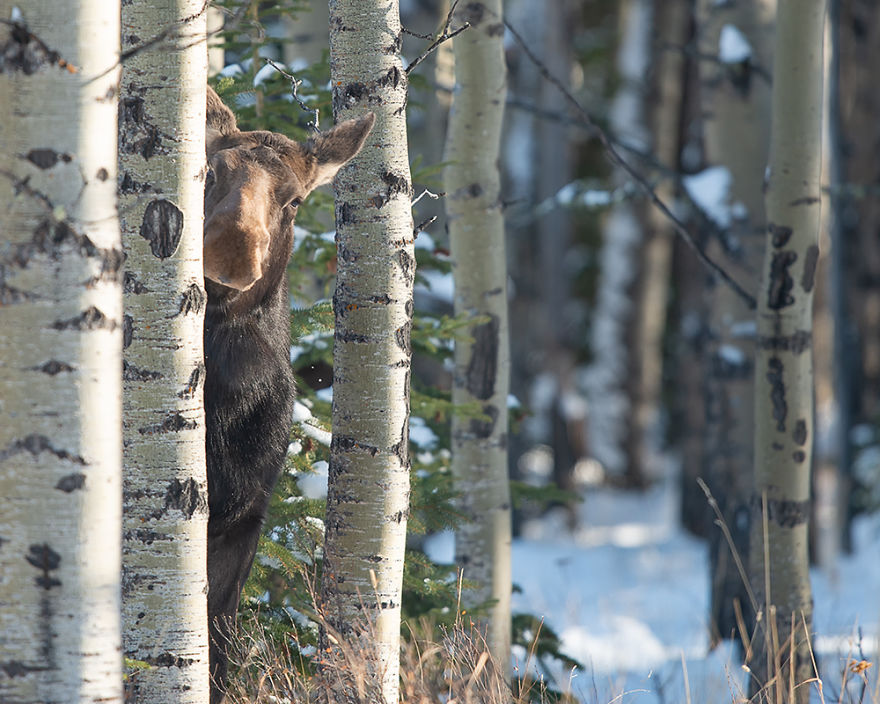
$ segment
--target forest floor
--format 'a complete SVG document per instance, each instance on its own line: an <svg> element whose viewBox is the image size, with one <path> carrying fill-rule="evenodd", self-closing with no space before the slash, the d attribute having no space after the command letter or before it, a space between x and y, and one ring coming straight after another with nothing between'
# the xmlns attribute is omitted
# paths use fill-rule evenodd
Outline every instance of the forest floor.
<svg viewBox="0 0 880 704"><path fill-rule="evenodd" d="M568 691L587 704L727 704L745 701L746 674L729 642L710 652L708 627L709 581L706 544L686 534L679 525L677 484L666 480L644 493L603 488L591 488L579 508L581 528L569 532L560 513L528 523L513 545L513 582L521 591L514 593L514 611L537 615L561 637L562 651L584 664L586 670L569 672L548 662L544 672L558 690ZM843 557L832 571L813 570L815 648L823 681L822 695L814 684L814 702L880 702L877 667L868 668L865 691L859 675L847 673L848 684L841 695L844 672L851 661L876 660L880 617L880 516L860 517L854 526L855 554ZM437 561L451 561L453 550L451 534L431 537L427 552ZM521 668L526 654L520 649L514 654Z"/></svg>

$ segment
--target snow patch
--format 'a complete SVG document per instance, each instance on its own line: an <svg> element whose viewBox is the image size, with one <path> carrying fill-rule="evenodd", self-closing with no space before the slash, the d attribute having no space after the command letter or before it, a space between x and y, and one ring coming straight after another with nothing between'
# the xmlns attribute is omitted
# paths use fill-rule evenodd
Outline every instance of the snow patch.
<svg viewBox="0 0 880 704"><path fill-rule="evenodd" d="M719 58L721 62L729 64L743 63L749 61L753 52L752 47L742 32L736 26L729 24L725 24L721 30L719 40Z"/></svg>
<svg viewBox="0 0 880 704"><path fill-rule="evenodd" d="M731 172L725 166L713 166L699 173L683 178L683 184L689 195L696 205L712 220L721 227L727 229L730 225L732 217L730 205L728 204L729 194L732 182Z"/></svg>

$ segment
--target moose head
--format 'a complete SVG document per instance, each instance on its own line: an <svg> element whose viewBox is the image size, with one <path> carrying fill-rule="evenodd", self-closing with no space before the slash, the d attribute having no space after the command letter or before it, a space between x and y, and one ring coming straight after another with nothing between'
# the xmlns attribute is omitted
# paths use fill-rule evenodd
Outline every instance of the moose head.
<svg viewBox="0 0 880 704"><path fill-rule="evenodd" d="M226 296L249 290L264 277L274 278L281 275L289 257L293 222L297 207L314 188L330 182L341 166L359 152L375 121L373 113L344 122L302 144L276 133L264 131L239 131L233 114L208 87L206 148L208 161L205 195L204 272L206 280L227 288ZM209 293L219 294L215 286L210 286Z"/></svg>

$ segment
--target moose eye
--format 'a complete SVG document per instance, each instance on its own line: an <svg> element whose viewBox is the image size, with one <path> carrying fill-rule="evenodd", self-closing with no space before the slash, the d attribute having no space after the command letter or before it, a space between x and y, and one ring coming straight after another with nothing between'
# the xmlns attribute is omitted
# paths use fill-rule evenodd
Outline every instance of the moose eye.
<svg viewBox="0 0 880 704"><path fill-rule="evenodd" d="M205 188L207 189L213 186L215 182L215 174L213 169L209 167L206 174L205 181Z"/></svg>
<svg viewBox="0 0 880 704"><path fill-rule="evenodd" d="M298 197L291 199L291 201L287 204L291 207L297 208L302 202L302 198Z"/></svg>

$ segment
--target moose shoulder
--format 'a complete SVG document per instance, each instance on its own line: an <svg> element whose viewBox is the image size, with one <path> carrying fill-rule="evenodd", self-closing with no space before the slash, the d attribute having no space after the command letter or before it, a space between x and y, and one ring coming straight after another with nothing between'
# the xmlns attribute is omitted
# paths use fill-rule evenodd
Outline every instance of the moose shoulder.
<svg viewBox="0 0 880 704"><path fill-rule="evenodd" d="M289 296L286 272L293 239L293 224L297 206L316 187L330 182L340 167L359 152L374 123L373 113L341 124L303 144L267 131L239 131L233 114L209 86L207 102L207 173L205 189L204 274L208 300L205 321L205 382L206 440L209 507L208 548L208 606L213 704L223 700L228 660L226 649L243 585L251 568L270 495L282 468L288 443L294 388L289 359Z"/></svg>

